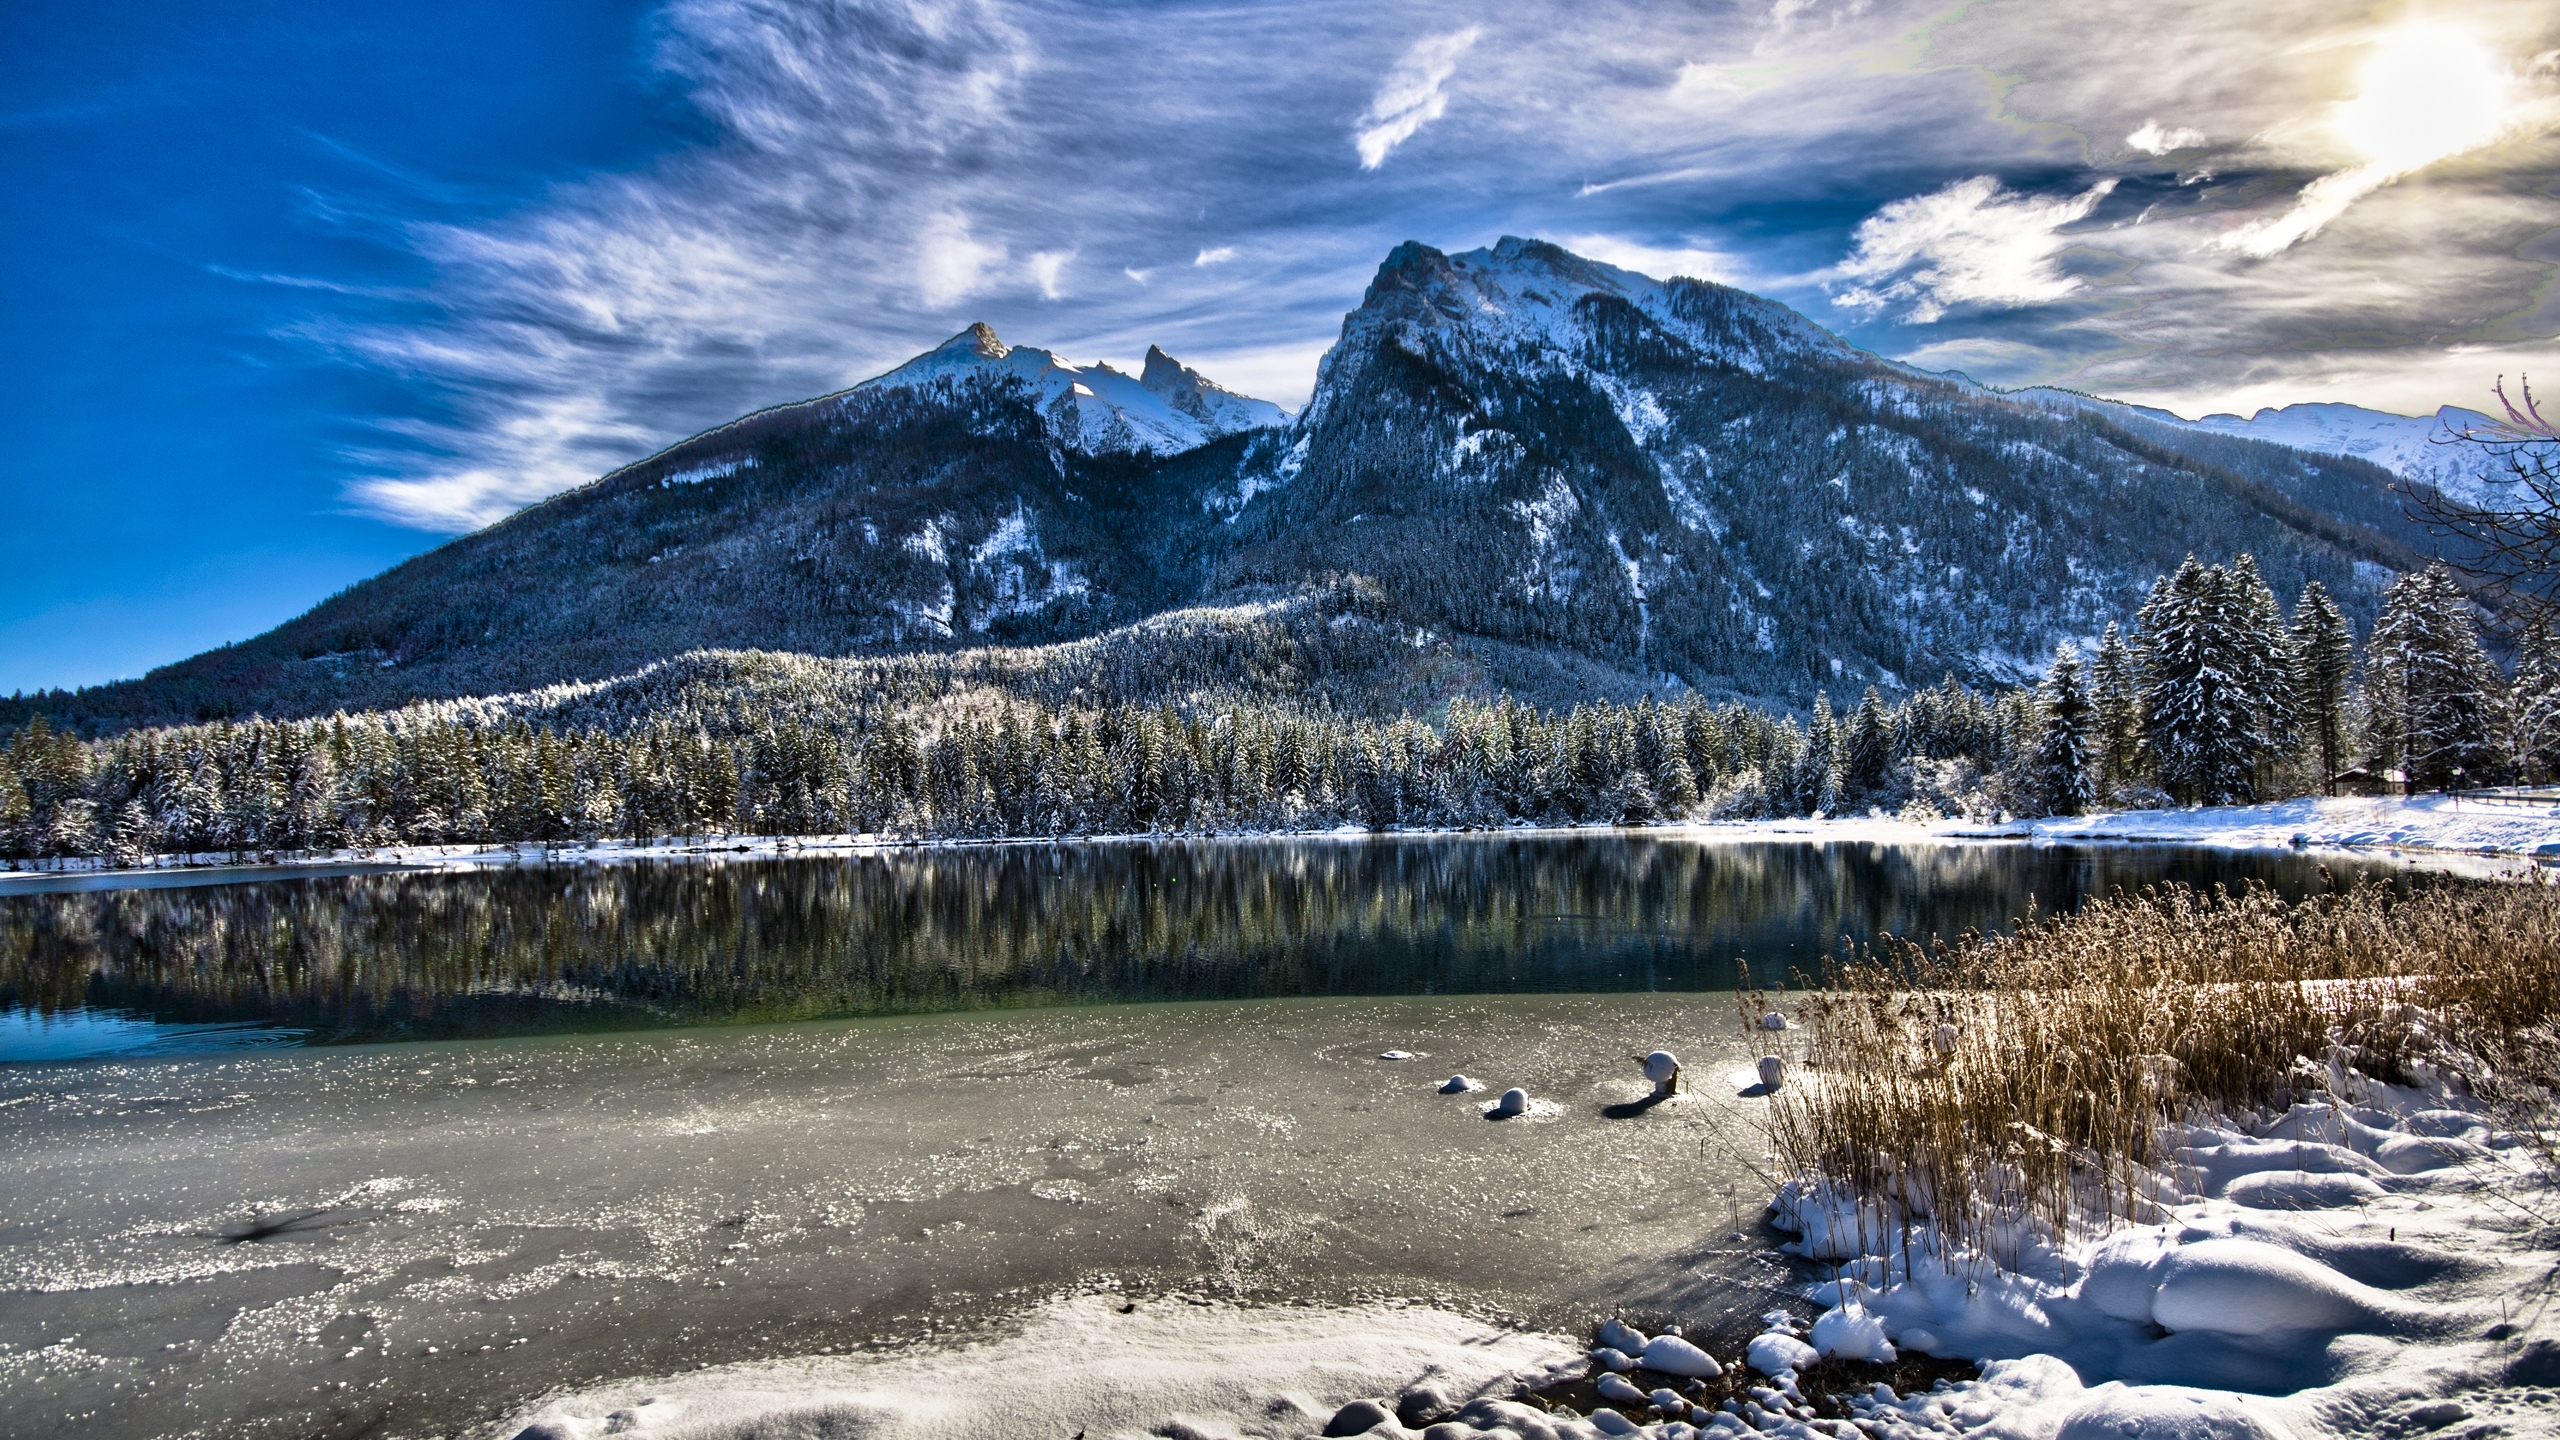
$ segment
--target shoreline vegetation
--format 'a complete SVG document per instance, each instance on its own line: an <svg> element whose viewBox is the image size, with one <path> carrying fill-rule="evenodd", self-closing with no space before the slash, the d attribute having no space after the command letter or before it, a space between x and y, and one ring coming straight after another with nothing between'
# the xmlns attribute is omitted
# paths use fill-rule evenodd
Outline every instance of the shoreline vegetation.
<svg viewBox="0 0 2560 1440"><path fill-rule="evenodd" d="M1820 1276L1810 1334L1777 1314L1752 1359L1781 1395L1748 1429L1816 1419L1794 1372L1859 1360L1876 1375L1911 1350L1979 1362L1982 1374L1911 1396L1829 1380L1824 1408L1865 1434L1973 1433L2201 1436L2417 1433L2476 1418L2547 1434L2560 1347L2548 1276L2560 1218L2560 887L2431 881L2407 889L2358 883L2288 903L2267 891L2156 887L2022 922L2010 933L1847 947L1798 1001L1790 1081L1768 1097L1767 1135L1779 1182L1769 1209L1792 1254ZM1770 998L1739 999L1746 1027Z"/></svg>
<svg viewBox="0 0 2560 1440"><path fill-rule="evenodd" d="M2070 915L2025 917L2013 933L1920 942L1891 936L1838 955L1799 1007L1802 1063L1818 1080L1780 1091L1769 1104L1772 1144L1784 1170L1844 1189L1904 1230L1925 1216L1946 1241L1989 1252L2020 1243L2019 1222L2035 1221L2055 1240L2164 1218L2158 1173L2178 1169L2171 1127L2283 1112L2348 1088L2347 1073L2401 1088L2436 1086L2481 1103L2559 1179L2551 1106L2560 1084L2560 894L2551 883L2487 886L2434 883L2403 893L2366 883L2288 904L2262 886L2206 894L2178 884L2092 901Z"/></svg>

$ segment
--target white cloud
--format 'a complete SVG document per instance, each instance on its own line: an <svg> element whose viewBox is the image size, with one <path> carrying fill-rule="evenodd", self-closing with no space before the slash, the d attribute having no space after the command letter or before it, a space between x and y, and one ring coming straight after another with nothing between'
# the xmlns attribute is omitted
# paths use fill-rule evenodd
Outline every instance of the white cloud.
<svg viewBox="0 0 2560 1440"><path fill-rule="evenodd" d="M1148 283L1152 273L1152 269L1141 269L1133 267L1123 267L1123 274L1137 284L1144 285Z"/></svg>
<svg viewBox="0 0 2560 1440"><path fill-rule="evenodd" d="M2157 119L2147 119L2143 125L2125 137L2125 143L2131 148L2156 156L2205 144L2207 137L2201 130L2187 127L2163 127Z"/></svg>
<svg viewBox="0 0 2560 1440"><path fill-rule="evenodd" d="M1234 246L1219 246L1200 249L1193 263L1196 268L1220 264L1234 259L1238 253Z"/></svg>
<svg viewBox="0 0 2560 1440"><path fill-rule="evenodd" d="M1890 202L1856 228L1853 253L1836 268L1837 277L1857 283L1833 296L1840 304L1872 314L1899 307L1910 321L1929 324L1957 305L2013 308L2059 301L2081 287L2079 279L2063 274L2055 261L2072 242L2060 230L2087 217L2116 184L2111 178L2074 197L2047 199L2012 193L1989 175L1948 184L1940 191Z"/></svg>
<svg viewBox="0 0 2560 1440"><path fill-rule="evenodd" d="M967 217L948 211L931 221L916 247L914 276L917 297L928 309L953 305L988 288L992 272L1005 261L1005 247L983 243L973 237Z"/></svg>
<svg viewBox="0 0 2560 1440"><path fill-rule="evenodd" d="M1707 249L1654 247L1601 234L1583 234L1568 237L1560 243L1573 252L1598 261L1660 279L1682 276L1736 284L1740 268L1732 259Z"/></svg>
<svg viewBox="0 0 2560 1440"><path fill-rule="evenodd" d="M1064 265L1073 258L1074 252L1070 251L1040 251L1032 253L1026 268L1045 299L1056 300L1061 298L1060 278Z"/></svg>
<svg viewBox="0 0 2560 1440"><path fill-rule="evenodd" d="M1391 152L1425 125L1442 117L1447 105L1446 85L1461 58L1480 38L1480 27L1472 27L1427 37L1412 46L1382 83L1359 121L1356 142L1363 169L1376 170Z"/></svg>

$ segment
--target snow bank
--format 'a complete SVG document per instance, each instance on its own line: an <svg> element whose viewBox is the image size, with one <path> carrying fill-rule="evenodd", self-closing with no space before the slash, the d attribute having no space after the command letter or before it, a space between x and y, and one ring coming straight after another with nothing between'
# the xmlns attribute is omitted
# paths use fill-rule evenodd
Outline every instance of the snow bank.
<svg viewBox="0 0 2560 1440"><path fill-rule="evenodd" d="M1509 1395L1518 1376L1540 1382L1563 1366L1579 1373L1581 1353L1559 1337L1510 1331L1429 1308L1262 1309L1149 1301L1125 1312L1118 1296L1090 1295L1053 1302L1035 1311L1017 1334L960 1348L877 1355L822 1356L723 1367L656 1381L618 1383L559 1397L483 1433L532 1440L585 1440L592 1436L705 1437L753 1433L850 1435L872 1440L958 1440L962 1437L1058 1436L1295 1437L1319 1433L1340 1406L1358 1397L1392 1396L1425 1382L1445 1396Z"/></svg>
<svg viewBox="0 0 2560 1440"><path fill-rule="evenodd" d="M1784 1186L1773 1207L1794 1252L1839 1267L1814 1298L1831 1306L1804 1340L1783 1324L1753 1343L1749 1360L1785 1392L1816 1354L1881 1359L1899 1348L1987 1361L1981 1380L1904 1399L1882 1388L1856 1402L1856 1418L1869 1434L1997 1435L2045 1440L2203 1440L2425 1433L2475 1416L2495 1419L2472 1434L2560 1435L2560 1318L2543 1298L2560 1248L2560 1189L2529 1162L2523 1137L2500 1132L2449 1096L2375 1084L2346 1074L2355 1104L2334 1096L2247 1124L2179 1126L2175 1165L2156 1179L2178 1202L2167 1222L2094 1236L2057 1236L2021 1216L2009 1228L2016 1252L1996 1258L1951 1247L1927 1218L1893 1215L1814 1183Z"/></svg>
<svg viewBox="0 0 2560 1440"><path fill-rule="evenodd" d="M2429 794L2410 798L2314 797L2250 806L2119 812L2031 821L2018 828L2040 841L2151 841L2233 848L2400 849L2503 855L2560 857L2560 805Z"/></svg>

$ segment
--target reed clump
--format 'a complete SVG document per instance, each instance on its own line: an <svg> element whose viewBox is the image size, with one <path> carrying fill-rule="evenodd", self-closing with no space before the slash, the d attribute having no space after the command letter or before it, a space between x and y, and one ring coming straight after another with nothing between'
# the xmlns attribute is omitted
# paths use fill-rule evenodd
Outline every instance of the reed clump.
<svg viewBox="0 0 2560 1440"><path fill-rule="evenodd" d="M2360 885L2290 902L2260 886L2229 892L2167 885L2092 903L2067 916L2028 916L2009 934L1920 942L1892 937L1830 957L1824 983L1798 1003L1807 1076L1772 1097L1772 1144L1781 1165L1891 1231L1926 1216L1944 1240L2010 1260L2023 1234L2060 1236L2158 1215L2174 1198L2178 1123L2279 1111L2321 1093L2352 1101L2357 1076L2394 1085L2439 1081L2503 1109L2549 1158L2549 1107L2560 1082L2560 890L2548 885L2444 882Z"/></svg>

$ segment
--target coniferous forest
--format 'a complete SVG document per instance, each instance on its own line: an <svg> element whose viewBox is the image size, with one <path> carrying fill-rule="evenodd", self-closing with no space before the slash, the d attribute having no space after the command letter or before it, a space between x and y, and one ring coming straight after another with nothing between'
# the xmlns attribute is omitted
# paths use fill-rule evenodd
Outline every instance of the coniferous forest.
<svg viewBox="0 0 2560 1440"><path fill-rule="evenodd" d="M142 729L89 741L30 722L0 752L0 853L14 862L253 856L393 846L749 835L954 839L1408 827L1605 824L1873 813L1919 818L2077 813L2091 807L2242 803L2322 790L2350 764L2420 789L2548 779L2560 764L2560 653L2546 636L2528 637L2508 678L2484 651L2470 597L2439 567L2395 581L2371 634L2361 638L2316 581L2286 611L2245 553L2224 566L2190 561L2156 583L2129 633L2110 625L2087 656L2066 643L2037 686L1980 690L1950 680L1889 702L1875 688L1795 714L1706 701L1690 691L1540 709L1507 695L1458 696L1417 713L1395 701L1464 656L1384 617L1367 587L1348 581L1261 605L1179 613L1072 644L849 660L744 652L698 652L612 682L367 713Z"/></svg>

